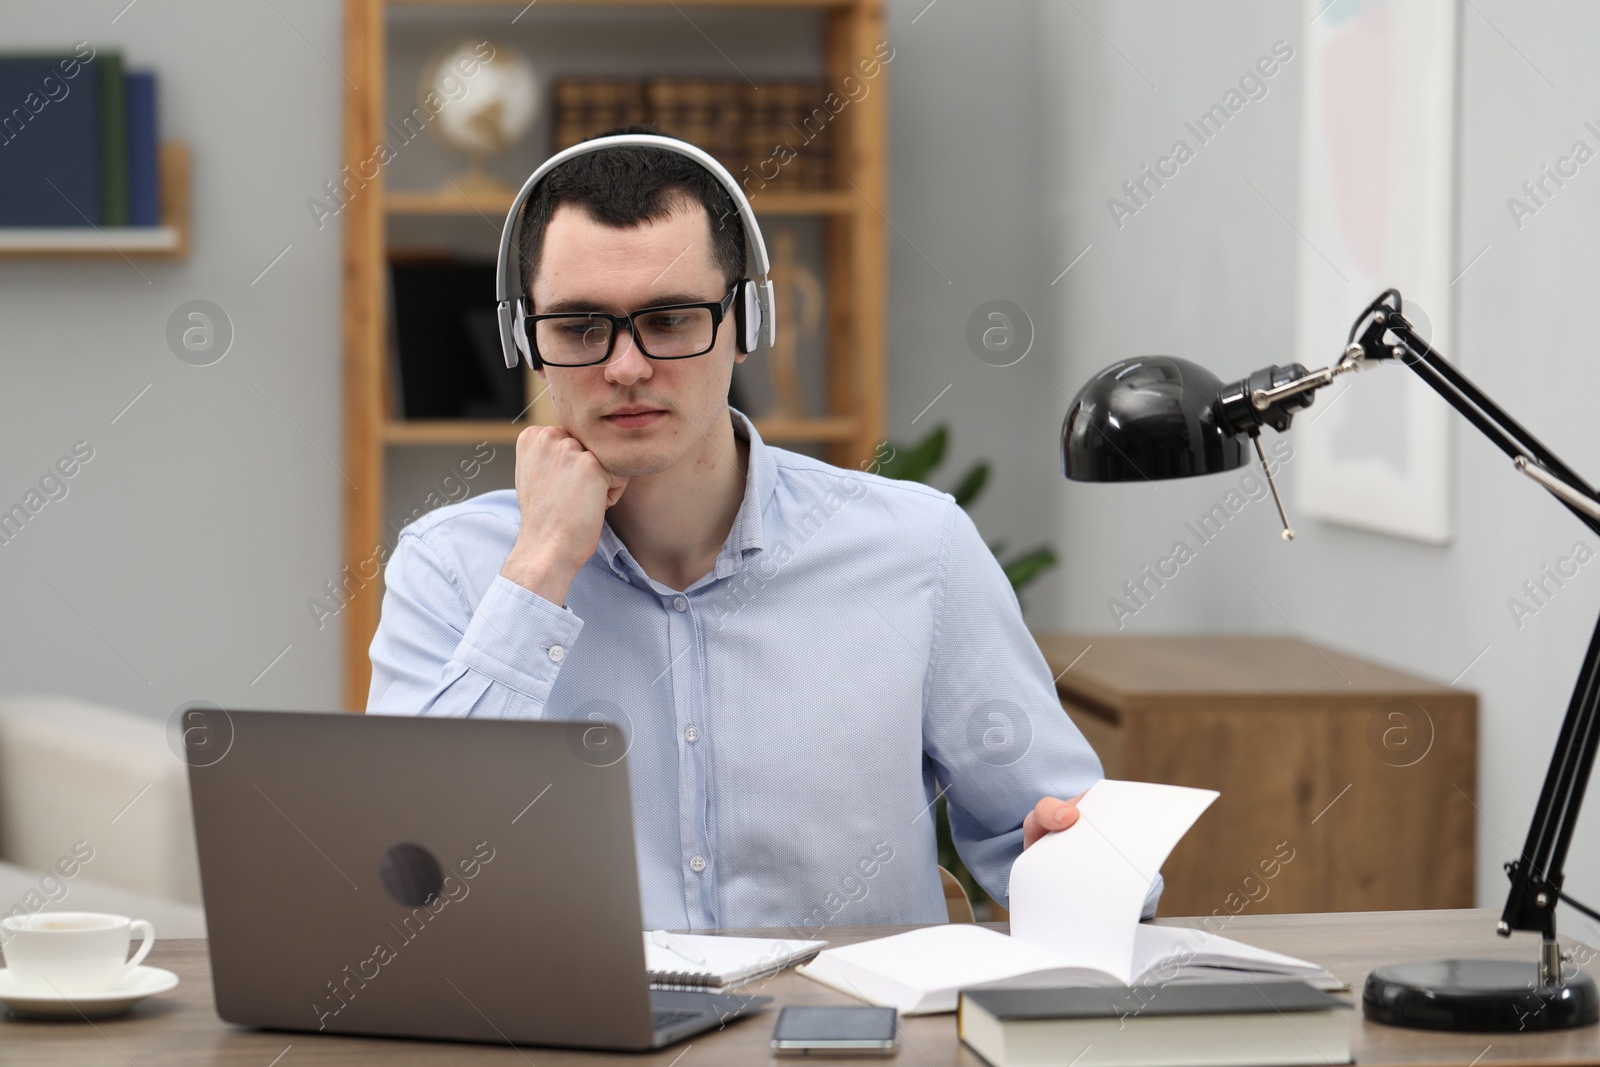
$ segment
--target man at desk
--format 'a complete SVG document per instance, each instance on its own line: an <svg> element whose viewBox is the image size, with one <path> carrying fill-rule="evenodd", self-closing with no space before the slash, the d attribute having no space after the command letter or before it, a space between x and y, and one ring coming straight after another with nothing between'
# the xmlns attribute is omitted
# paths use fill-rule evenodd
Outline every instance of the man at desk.
<svg viewBox="0 0 1600 1067"><path fill-rule="evenodd" d="M727 188L691 158L656 148L612 147L576 157L550 173L528 201L519 235L522 286L534 314L577 317L537 321L529 330L560 426L527 428L516 441L515 486L438 509L405 529L388 564L381 622L373 644L369 711L390 714L617 720L625 726L645 924L672 929L943 922L946 909L937 872L933 801L945 796L959 853L982 885L1004 904L1011 861L1036 839L1077 820L1071 801L1102 776L1097 756L1060 708L1046 663L1025 626L1009 582L970 520L946 493L770 447L726 398L739 351L732 305L746 271L745 232ZM1159 879L1144 906L1153 915Z"/></svg>

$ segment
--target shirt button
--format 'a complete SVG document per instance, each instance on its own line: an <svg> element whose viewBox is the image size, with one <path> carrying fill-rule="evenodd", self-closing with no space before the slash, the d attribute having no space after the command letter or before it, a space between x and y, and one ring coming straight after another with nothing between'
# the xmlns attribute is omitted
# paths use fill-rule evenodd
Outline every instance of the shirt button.
<svg viewBox="0 0 1600 1067"><path fill-rule="evenodd" d="M691 870L697 873L702 872L706 866L706 861L701 855L695 855L690 859L689 864Z"/></svg>
<svg viewBox="0 0 1600 1067"><path fill-rule="evenodd" d="M565 653L565 649L559 645L554 645L549 648L548 652L549 658L552 662L559 663L564 659Z"/></svg>
<svg viewBox="0 0 1600 1067"><path fill-rule="evenodd" d="M673 607L679 612L686 612L688 604L686 598L679 596L674 598L673 603Z"/></svg>
<svg viewBox="0 0 1600 1067"><path fill-rule="evenodd" d="M684 734L685 740L691 743L696 742L700 735L697 727L690 725L685 729Z"/></svg>

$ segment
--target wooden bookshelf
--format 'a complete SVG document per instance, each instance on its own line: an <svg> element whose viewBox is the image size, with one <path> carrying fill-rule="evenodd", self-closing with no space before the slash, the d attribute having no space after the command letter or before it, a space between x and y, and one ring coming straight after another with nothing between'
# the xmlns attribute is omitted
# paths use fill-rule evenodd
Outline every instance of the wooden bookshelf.
<svg viewBox="0 0 1600 1067"><path fill-rule="evenodd" d="M152 227L120 227L0 228L0 257L111 257L115 256L180 259L188 256L190 235L190 170L188 144L181 142L163 142L160 147L160 193L161 225Z"/></svg>
<svg viewBox="0 0 1600 1067"><path fill-rule="evenodd" d="M758 430L770 443L822 445L830 461L852 467L870 458L884 434L884 370L886 155L885 69L869 93L840 112L829 129L839 188L822 190L765 190L750 197L758 216L819 219L828 314L825 321L826 412L806 417L755 417ZM431 191L386 188L382 171L344 210L344 322L344 560L353 572L393 537L384 522L386 467L395 448L512 443L529 423L487 420L404 420L393 415L387 331L387 223L390 218L486 217L498 228L510 209L510 196L472 196L453 188ZM525 0L345 0L343 157L353 172L385 136L386 15L391 8L432 8L450 17L529 8ZM658 7L693 13L696 9L805 10L822 21L825 57L820 80L837 88L886 36L880 0L542 0L527 16L554 6L569 9L564 19L629 7ZM382 583L370 582L352 594L345 616L344 702L349 709L364 708L370 677L368 650L381 609ZM648 75L648 57L640 56L640 71ZM712 68L705 76L726 76L727 70Z"/></svg>

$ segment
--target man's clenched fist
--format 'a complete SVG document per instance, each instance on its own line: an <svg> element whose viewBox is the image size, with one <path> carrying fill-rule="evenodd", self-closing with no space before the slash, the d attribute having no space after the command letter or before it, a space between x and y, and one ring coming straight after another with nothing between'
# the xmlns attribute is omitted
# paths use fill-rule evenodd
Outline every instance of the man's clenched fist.
<svg viewBox="0 0 1600 1067"><path fill-rule="evenodd" d="M515 485L520 514L519 534L500 574L555 604L563 604L574 576L596 549L606 510L619 499L629 479L612 475L578 439L557 426L535 426L521 431L516 444Z"/></svg>

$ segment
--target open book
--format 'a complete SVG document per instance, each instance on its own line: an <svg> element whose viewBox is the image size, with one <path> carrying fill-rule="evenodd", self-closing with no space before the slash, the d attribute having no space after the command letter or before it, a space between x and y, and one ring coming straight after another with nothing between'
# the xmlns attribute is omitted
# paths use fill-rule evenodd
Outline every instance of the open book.
<svg viewBox="0 0 1600 1067"><path fill-rule="evenodd" d="M1074 959L971 923L928 927L897 935L827 950L799 971L840 991L908 1015L956 1010L959 991L1001 982L1009 987L1112 986L1272 977L1295 978L1321 988L1343 988L1336 978L1315 964L1233 941L1201 930L1140 924L1136 932L1130 979L1076 963Z"/></svg>
<svg viewBox="0 0 1600 1067"><path fill-rule="evenodd" d="M936 926L825 951L799 972L847 993L906 1014L954 1011L960 989L998 982L1034 985L1135 985L1142 982L1211 981L1233 977L1290 977L1324 988L1341 987L1331 974L1314 964L1233 941L1202 930L1141 924L1138 918L1150 886L1171 849L1218 794L1214 791L1103 779L1079 803L1080 819L1072 828L1048 835L1023 853L1013 865L1010 884L1011 937L971 924Z"/></svg>

